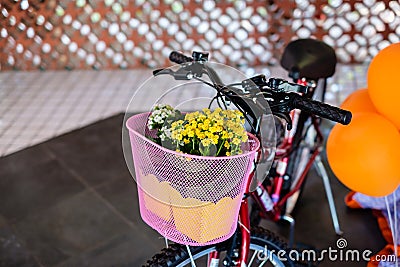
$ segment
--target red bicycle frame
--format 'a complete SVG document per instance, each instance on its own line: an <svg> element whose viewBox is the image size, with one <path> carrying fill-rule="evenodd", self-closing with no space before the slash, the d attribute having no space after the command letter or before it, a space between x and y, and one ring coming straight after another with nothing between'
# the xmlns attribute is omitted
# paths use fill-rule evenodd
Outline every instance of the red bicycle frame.
<svg viewBox="0 0 400 267"><path fill-rule="evenodd" d="M288 193L280 197L284 176L286 173L289 156L286 152L282 154L287 154L277 160L277 175L274 179L274 186L270 191L261 186L263 193L271 195L274 206L272 210L264 206L259 194L255 191L251 192L250 187L255 172L253 171L250 175L247 182L245 194L246 196L251 195L254 200L258 205L261 211L261 216L265 218L270 217L277 222L281 217L281 209L288 199L290 197L301 188L306 176L314 161L321 151L320 149L323 139L322 133L319 128L319 124L314 116L312 116L312 123L316 131L317 136L317 141L314 146L314 150L307 163L305 168L296 183ZM239 214L239 224L241 235L239 257L238 261L234 263L237 266L244 266L248 259L250 246L250 227L249 208L248 197L244 197L241 203ZM286 131L283 143L279 148L284 151L288 151L290 150L293 144L294 134L296 133L298 121L300 116L300 110L293 110L290 114L293 127L290 131ZM213 259L217 260L220 256L218 252L210 253L208 262L209 266L213 266L211 263ZM297 82L302 85L306 85L305 81L301 80Z"/></svg>
<svg viewBox="0 0 400 267"><path fill-rule="evenodd" d="M250 226L249 211L249 207L248 198L244 197L242 200L239 213L239 222L241 234L239 257L238 261L234 263L237 266L247 266L242 264L247 262L249 253L250 245ZM209 254L208 265L209 267L215 265L212 265L213 259L215 262L219 262L219 256L220 256L218 252L213 252ZM254 170L249 176L247 181L245 195L247 195L250 191L250 187L254 174Z"/></svg>
<svg viewBox="0 0 400 267"><path fill-rule="evenodd" d="M277 159L276 171L277 175L273 179L274 181L272 186L269 191L274 206L271 213L267 208L261 206L262 216L267 218L266 214L269 214L274 221L281 219L281 210L287 199L300 189L303 182L316 157L320 152L318 148L322 143L323 138L318 125L313 117L313 125L316 130L318 142L314 145L314 152L307 163L305 168L294 186L288 193L281 197L282 188L287 170L288 164L290 157L288 153L292 148L295 134L297 129L301 111L296 109L290 112L290 117L292 121L292 129L285 131L284 139L281 146L277 150L283 155ZM308 85L308 81L304 79L299 79L296 84L303 85ZM252 194L253 198L255 198L256 202L260 204L261 202L257 200L258 196L257 194Z"/></svg>

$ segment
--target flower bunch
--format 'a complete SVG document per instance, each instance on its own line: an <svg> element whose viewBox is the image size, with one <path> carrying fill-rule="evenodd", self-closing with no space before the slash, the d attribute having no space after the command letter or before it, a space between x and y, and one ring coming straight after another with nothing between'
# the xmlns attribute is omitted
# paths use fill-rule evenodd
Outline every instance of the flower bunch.
<svg viewBox="0 0 400 267"><path fill-rule="evenodd" d="M150 115L147 122L147 126L149 130L157 130L157 135L158 139L153 141L155 141L161 145L160 141L164 141L170 138L170 133L169 129L172 122L179 119L182 115L179 110L175 110L172 106L165 104L158 104L154 106L153 110Z"/></svg>
<svg viewBox="0 0 400 267"><path fill-rule="evenodd" d="M165 125L160 129L161 133L160 136L176 150L182 152L194 155L209 156L226 156L242 154L241 144L247 141L248 137L244 125L244 116L240 111L234 110L224 110L218 108L213 111L206 109L186 114L184 118L173 121L169 127Z"/></svg>

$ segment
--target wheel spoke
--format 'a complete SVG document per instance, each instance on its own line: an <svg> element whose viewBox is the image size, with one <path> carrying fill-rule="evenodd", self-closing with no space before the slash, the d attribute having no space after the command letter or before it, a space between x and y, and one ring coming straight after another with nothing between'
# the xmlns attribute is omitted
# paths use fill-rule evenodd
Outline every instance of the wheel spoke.
<svg viewBox="0 0 400 267"><path fill-rule="evenodd" d="M190 258L191 264L192 267L196 267L196 265L193 258L192 254L188 245L186 245L187 250Z"/></svg>
<svg viewBox="0 0 400 267"><path fill-rule="evenodd" d="M254 260L258 253L258 252L259 251L255 250L249 263L248 264L249 267L251 267L252 264Z"/></svg>
<svg viewBox="0 0 400 267"><path fill-rule="evenodd" d="M264 266L264 265L267 261L267 259L266 259L258 266L260 267Z"/></svg>

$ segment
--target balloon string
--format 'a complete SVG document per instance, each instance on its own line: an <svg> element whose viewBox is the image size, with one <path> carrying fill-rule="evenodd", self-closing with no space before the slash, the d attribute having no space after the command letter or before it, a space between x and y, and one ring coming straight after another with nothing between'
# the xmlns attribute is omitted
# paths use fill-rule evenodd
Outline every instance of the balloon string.
<svg viewBox="0 0 400 267"><path fill-rule="evenodd" d="M397 252L396 246L397 248L397 242L395 242L395 238L394 227L392 218L390 209L388 200L388 196L383 197L385 198L386 207L388 214L389 224L392 234L393 242L395 253L396 260L397 262L397 257L396 250Z"/></svg>

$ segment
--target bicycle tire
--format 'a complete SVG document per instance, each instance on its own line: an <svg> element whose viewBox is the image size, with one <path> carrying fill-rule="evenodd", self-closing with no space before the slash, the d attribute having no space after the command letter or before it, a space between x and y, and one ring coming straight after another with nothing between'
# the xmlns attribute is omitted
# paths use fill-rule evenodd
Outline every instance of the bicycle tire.
<svg viewBox="0 0 400 267"><path fill-rule="evenodd" d="M250 248L249 261L247 267L257 266L295 266L293 262L287 257L278 257L277 255L278 251L287 251L287 246L286 242L272 232L260 227L255 227L251 229ZM173 244L166 248L162 249L161 253L154 255L143 267L191 267L191 259L186 246L178 244ZM203 267L207 261L207 257L209 252L217 251L223 254L227 250L228 242L223 242L223 243L201 247L189 247L193 258L197 267ZM222 256L218 266L224 266L222 263L223 257ZM265 252L270 256L265 256L264 252ZM264 264L268 262L271 265ZM258 265L253 264L258 263Z"/></svg>

